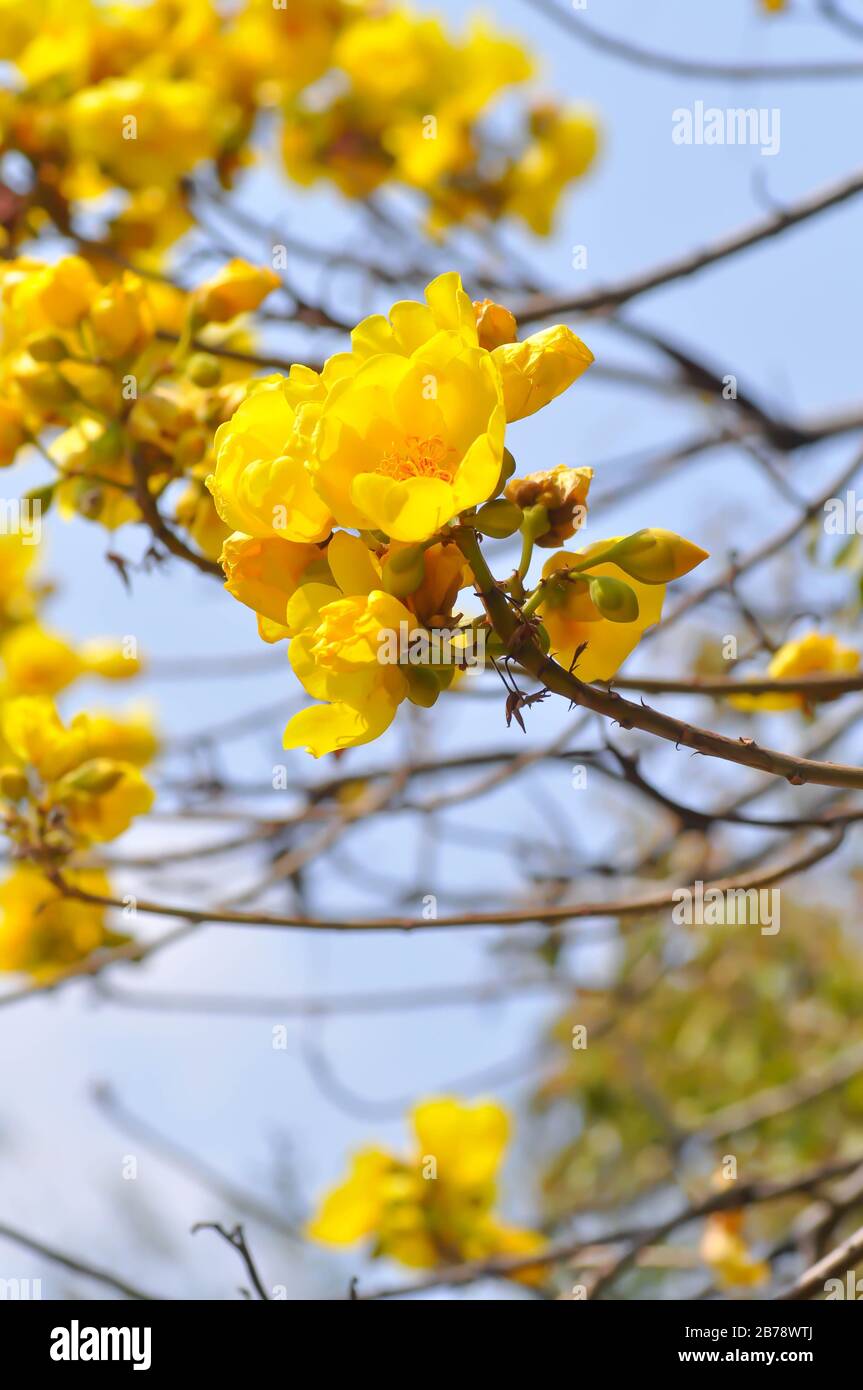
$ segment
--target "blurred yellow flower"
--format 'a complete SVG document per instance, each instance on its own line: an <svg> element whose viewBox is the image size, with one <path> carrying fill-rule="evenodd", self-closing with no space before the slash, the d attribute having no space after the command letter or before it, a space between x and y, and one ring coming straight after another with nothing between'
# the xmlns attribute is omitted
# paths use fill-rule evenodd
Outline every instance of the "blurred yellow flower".
<svg viewBox="0 0 863 1390"><path fill-rule="evenodd" d="M414 1107L411 1117L414 1134L413 1154L405 1160L375 1147L362 1150L353 1157L347 1179L326 1196L307 1230L312 1239L329 1245L349 1245L365 1238L375 1238L374 1255L392 1258L410 1267L427 1268L442 1264L541 1250L544 1238L534 1232L500 1225L493 1211L497 1193L497 1176L511 1132L508 1115L500 1105L487 1101L468 1106L453 1098L444 1097L427 1100ZM531 1282L541 1278L541 1271L530 1269L515 1277Z"/></svg>
<svg viewBox="0 0 863 1390"><path fill-rule="evenodd" d="M860 654L857 650L844 645L835 635L810 632L781 646L772 658L767 668L767 676L778 681L814 675L842 675L857 671L860 664ZM812 703L812 697L791 693L754 695L741 694L731 697L730 703L740 710L780 711L803 708Z"/></svg>
<svg viewBox="0 0 863 1390"><path fill-rule="evenodd" d="M44 629L36 622L13 628L0 644L0 661L6 686L10 693L21 695L54 695L71 684L82 674L82 662L78 653L62 638Z"/></svg>
<svg viewBox="0 0 863 1390"><path fill-rule="evenodd" d="M74 965L97 949L121 945L130 939L108 928L105 921L106 909L103 905L84 902L65 895L34 866L20 863L0 884L0 972L25 972L37 980L47 980L65 968ZM104 872L94 869L67 870L63 876L71 887L102 897L111 896L110 882Z"/></svg>
<svg viewBox="0 0 863 1390"><path fill-rule="evenodd" d="M197 288L193 297L193 312L198 321L220 323L227 322L241 313L256 309L270 293L281 284L278 275L271 269L254 266L241 259L233 259L214 276Z"/></svg>
<svg viewBox="0 0 863 1390"><path fill-rule="evenodd" d="M741 1210L714 1213L707 1219L700 1246L701 1257L710 1268L720 1288L751 1287L763 1284L770 1279L770 1266L765 1261L756 1259L752 1254L742 1234L744 1214Z"/></svg>

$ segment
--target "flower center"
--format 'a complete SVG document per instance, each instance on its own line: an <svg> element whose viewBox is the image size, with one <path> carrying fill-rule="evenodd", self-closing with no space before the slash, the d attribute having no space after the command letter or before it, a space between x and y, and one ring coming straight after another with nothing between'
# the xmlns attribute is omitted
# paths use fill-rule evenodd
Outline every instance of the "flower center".
<svg viewBox="0 0 863 1390"><path fill-rule="evenodd" d="M422 439L416 436L407 436L400 447L393 447L383 455L377 471L398 481L404 481L413 477L424 477L437 478L452 484L455 466L446 464L448 457L456 451L446 445L440 436L436 435Z"/></svg>

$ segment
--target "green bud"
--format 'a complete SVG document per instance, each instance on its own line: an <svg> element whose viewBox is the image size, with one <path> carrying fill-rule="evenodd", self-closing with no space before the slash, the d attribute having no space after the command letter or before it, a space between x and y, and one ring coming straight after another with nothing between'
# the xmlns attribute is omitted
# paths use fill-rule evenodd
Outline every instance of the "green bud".
<svg viewBox="0 0 863 1390"><path fill-rule="evenodd" d="M123 777L123 768L111 760L103 757L89 760L65 776L57 786L75 792L82 792L96 795L103 794L113 789Z"/></svg>
<svg viewBox="0 0 863 1390"><path fill-rule="evenodd" d="M186 374L192 382L202 388L213 387L221 381L222 375L222 367L215 357L203 352L197 352L190 357L186 367Z"/></svg>
<svg viewBox="0 0 863 1390"><path fill-rule="evenodd" d="M591 600L602 616L611 622L629 623L635 621L639 615L639 608L637 596L631 587L623 582L609 577L595 577L590 579L589 590Z"/></svg>
<svg viewBox="0 0 863 1390"><path fill-rule="evenodd" d="M35 335L28 341L27 348L28 353L35 361L45 363L54 363L65 360L69 355L68 349L60 337L48 333Z"/></svg>
<svg viewBox="0 0 863 1390"><path fill-rule="evenodd" d="M388 554L382 567L382 585L386 591L396 597L403 597L415 592L423 582L425 575L425 560L424 549L420 544L403 547Z"/></svg>
<svg viewBox="0 0 863 1390"><path fill-rule="evenodd" d="M514 534L522 524L524 515L518 506L504 498L498 498L484 504L476 514L473 524L478 531L492 539L504 539Z"/></svg>
<svg viewBox="0 0 863 1390"><path fill-rule="evenodd" d="M408 699L414 704L425 708L429 708L434 705L440 692L440 686L434 670L428 667L404 665L399 668L406 677L408 682Z"/></svg>

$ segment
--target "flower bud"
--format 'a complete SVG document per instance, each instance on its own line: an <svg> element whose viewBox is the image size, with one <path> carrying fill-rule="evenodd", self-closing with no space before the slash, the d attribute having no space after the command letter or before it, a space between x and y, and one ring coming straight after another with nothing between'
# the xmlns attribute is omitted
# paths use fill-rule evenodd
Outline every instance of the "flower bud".
<svg viewBox="0 0 863 1390"><path fill-rule="evenodd" d="M440 685L435 673L430 667L424 666L402 665L400 669L408 681L408 699L414 704L424 708L429 708L434 705L440 692Z"/></svg>
<svg viewBox="0 0 863 1390"><path fill-rule="evenodd" d="M504 539L514 534L522 524L523 512L515 503L505 498L498 498L483 505L476 514L473 523L476 529L486 536L495 539Z"/></svg>
<svg viewBox="0 0 863 1390"><path fill-rule="evenodd" d="M502 380L507 420L513 422L535 413L568 388L594 361L593 353L567 326L557 325L538 332L522 342L504 343L494 349L493 356Z"/></svg>
<svg viewBox="0 0 863 1390"><path fill-rule="evenodd" d="M69 356L68 348L61 338L53 334L44 333L35 335L27 341L27 350L34 361L54 363L64 360Z"/></svg>
<svg viewBox="0 0 863 1390"><path fill-rule="evenodd" d="M216 275L199 287L194 296L194 317L201 322L227 322L241 313L257 309L261 303L281 282L273 270L256 267L241 259L234 259Z"/></svg>
<svg viewBox="0 0 863 1390"><path fill-rule="evenodd" d="M515 342L517 335L517 321L511 311L489 299L474 301L473 306L476 316L479 346L490 351L504 344Z"/></svg>
<svg viewBox="0 0 863 1390"><path fill-rule="evenodd" d="M632 623L639 617L639 606L637 596L630 586L621 581L605 576L599 576L589 579L589 589L590 599L603 617L612 622L621 623Z"/></svg>
<svg viewBox="0 0 863 1390"><path fill-rule="evenodd" d="M191 356L186 367L186 372L190 380L196 385L202 388L208 388L216 385L220 382L222 374L221 365L216 358L207 353L199 352Z"/></svg>
<svg viewBox="0 0 863 1390"><path fill-rule="evenodd" d="M534 472L520 479L511 479L504 491L505 497L523 508L542 507L546 510L548 520L545 529L534 536L535 543L544 548L557 548L580 529L586 514L587 498L594 471L588 467L573 468L558 464L554 469Z"/></svg>
<svg viewBox="0 0 863 1390"><path fill-rule="evenodd" d="M425 556L423 547L419 545L405 545L390 550L384 561L382 571L382 584L385 591L396 597L402 597L412 593L422 585L425 575Z"/></svg>
<svg viewBox="0 0 863 1390"><path fill-rule="evenodd" d="M631 577L644 583L657 584L670 582L686 574L708 557L708 552L670 531L659 528L646 528L620 540L608 555L617 566Z"/></svg>
<svg viewBox="0 0 863 1390"><path fill-rule="evenodd" d="M95 758L87 761L64 777L57 785L61 794L68 791L96 795L104 794L117 786L124 774L123 766L106 758Z"/></svg>

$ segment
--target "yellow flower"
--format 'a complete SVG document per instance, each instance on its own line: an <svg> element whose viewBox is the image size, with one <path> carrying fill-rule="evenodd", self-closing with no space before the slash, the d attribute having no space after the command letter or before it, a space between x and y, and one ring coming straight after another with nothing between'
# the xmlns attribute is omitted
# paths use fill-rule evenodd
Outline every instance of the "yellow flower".
<svg viewBox="0 0 863 1390"><path fill-rule="evenodd" d="M533 414L559 395L584 373L594 360L594 354L568 327L557 325L533 335L522 342L505 343L494 349L492 356L502 377L507 420L513 422Z"/></svg>
<svg viewBox="0 0 863 1390"><path fill-rule="evenodd" d="M2 735L10 751L26 767L34 767L44 785L39 805L58 807L71 834L86 843L113 839L124 831L136 815L146 812L153 803L154 793L134 763L98 755L100 742L104 745L106 730L103 720L92 731L87 714L77 714L65 728L48 697L21 697L7 701L2 710Z"/></svg>
<svg viewBox="0 0 863 1390"><path fill-rule="evenodd" d="M504 209L511 215L521 217L537 235L547 236L551 231L555 212L563 190L571 181L584 175L593 163L599 148L599 131L595 115L586 108L561 109L552 103L535 107L531 121L533 138L504 178Z"/></svg>
<svg viewBox="0 0 863 1390"><path fill-rule="evenodd" d="M256 309L269 294L280 285L279 276L271 269L257 267L241 259L233 259L216 275L198 287L193 298L195 316L202 322L225 323L241 313Z"/></svg>
<svg viewBox="0 0 863 1390"><path fill-rule="evenodd" d="M0 885L0 972L26 972L38 980L45 980L101 948L117 946L130 939L111 930L105 924L105 909L102 905L84 902L65 895L34 866L22 864L17 866ZM65 870L64 877L70 886L105 898L111 894L110 882L101 870Z"/></svg>
<svg viewBox="0 0 863 1390"><path fill-rule="evenodd" d="M0 646L0 653L7 686L11 693L19 695L53 695L73 683L83 671L80 656L60 637L44 630L36 622L13 629L5 638Z"/></svg>
<svg viewBox="0 0 863 1390"><path fill-rule="evenodd" d="M63 726L50 699L43 696L22 697L6 701L2 709L2 734L7 745L24 764L33 766L45 782L51 782L77 766L90 755L86 727L80 717L72 721L68 729Z"/></svg>
<svg viewBox="0 0 863 1390"><path fill-rule="evenodd" d="M304 464L309 452L309 440L298 428L298 413L289 402L281 383L268 383L245 400L231 418L217 430L215 440L216 466L207 482L220 516L230 528L260 538L275 537L294 542L312 542L325 540L333 526L328 507L316 493Z"/></svg>
<svg viewBox="0 0 863 1390"><path fill-rule="evenodd" d="M34 263L28 271L25 263L21 263L21 273L6 279L4 324L7 343L21 340L26 336L49 329L65 331L75 328L88 311L100 288L89 264L80 256L68 256L53 265L40 266Z"/></svg>
<svg viewBox="0 0 863 1390"><path fill-rule="evenodd" d="M360 322L351 334L352 356L363 360L381 353L397 353L408 356L441 330L452 330L460 334L467 347L480 346L474 307L462 286L460 275L455 272L446 272L435 278L425 289L425 305L415 301L400 301L393 305L388 317L378 314L370 316ZM344 361L344 357L330 360Z"/></svg>
<svg viewBox="0 0 863 1390"><path fill-rule="evenodd" d="M134 275L124 274L121 280L113 281L103 287L90 307L88 316L96 355L111 361L140 353L152 339L155 327L154 317L144 283Z"/></svg>
<svg viewBox="0 0 863 1390"><path fill-rule="evenodd" d="M88 711L86 716L87 722L87 753L94 758L107 758L116 762L129 763L140 767L150 762L158 751L158 740L150 711L144 706L133 706L128 713L119 715L113 712Z"/></svg>
<svg viewBox="0 0 863 1390"><path fill-rule="evenodd" d="M111 680L122 680L131 678L140 673L142 669L142 663L138 656L131 651L127 651L125 645L109 638L87 639L78 650L83 668L87 673Z"/></svg>
<svg viewBox="0 0 863 1390"><path fill-rule="evenodd" d="M443 331L422 344L408 358L385 352L366 361L355 374L336 381L324 402L314 436L314 452L310 464L315 487L341 525L382 530L396 541L423 541L465 508L483 502L494 490L501 468L505 422L500 382L487 352L466 345L457 331Z"/></svg>
<svg viewBox="0 0 863 1390"><path fill-rule="evenodd" d="M638 603L638 616L632 622L615 622L602 616L590 598L586 576L549 585L537 611L549 635L552 652L563 665L568 666L580 646L586 644L574 668L574 674L582 681L610 680L640 640L645 630L660 620L665 592L665 585L644 583L630 579L614 563L602 563L590 570L590 577L604 577L626 583L636 596ZM573 565L609 549L614 540L596 542L579 552L560 551L550 556L543 567L542 576L545 581L557 573L566 573Z"/></svg>
<svg viewBox="0 0 863 1390"><path fill-rule="evenodd" d="M299 587L287 607L287 626L298 634L292 638L288 654L295 674L309 694L327 704L309 707L294 715L284 732L284 748L304 747L315 756L375 740L389 727L401 702L409 695L409 680L399 665L378 659L387 633L399 634L401 622L413 627L412 614L399 600L379 590L346 596L335 586L307 583Z"/></svg>
<svg viewBox="0 0 863 1390"><path fill-rule="evenodd" d="M328 1193L307 1230L313 1240L342 1247L373 1236L376 1255L391 1257L410 1267L422 1268L463 1260L529 1252L543 1246L543 1238L532 1232L504 1226L493 1215L497 1175L509 1137L509 1119L502 1107L489 1101L467 1106L452 1098L444 1097L419 1103L412 1112L414 1139L412 1156L405 1160L375 1147L354 1154L346 1181Z"/></svg>
<svg viewBox="0 0 863 1390"><path fill-rule="evenodd" d="M51 786L51 797L55 804L62 807L71 830L86 841L103 842L116 838L128 828L135 816L146 813L154 802L154 792L136 766L107 758L88 758Z"/></svg>
<svg viewBox="0 0 863 1390"><path fill-rule="evenodd" d="M707 1219L700 1246L701 1257L713 1273L720 1288L751 1287L763 1284L770 1279L770 1266L765 1261L754 1259L742 1234L744 1215L742 1210L715 1213Z"/></svg>
<svg viewBox="0 0 863 1390"><path fill-rule="evenodd" d="M564 325L556 325L529 337L523 342L516 342L517 322L509 310L488 300L471 303L456 272L445 272L429 284L425 292L426 304L402 300L391 307L389 318L376 314L362 321L351 334L352 358L365 360L380 353L398 353L409 356L441 330L457 331L466 345L487 348L501 376L508 421L512 422L541 409L583 374L595 358L585 344ZM346 354L330 359L346 375L352 367Z"/></svg>
<svg viewBox="0 0 863 1390"><path fill-rule="evenodd" d="M841 643L835 635L810 632L781 646L771 659L767 669L768 677L779 681L814 675L842 675L857 671L860 663L860 652ZM812 702L811 698L801 694L778 694L734 695L729 702L741 710L781 711L804 707ZM830 698L823 695L822 700Z"/></svg>
<svg viewBox="0 0 863 1390"><path fill-rule="evenodd" d="M75 155L94 160L107 175L123 187L134 189L171 184L214 151L218 143L222 118L214 93L205 84L188 80L133 79L117 77L108 79L76 93L66 107L69 138Z"/></svg>
<svg viewBox="0 0 863 1390"><path fill-rule="evenodd" d="M287 604L310 568L320 564L323 578L327 571L325 553L317 545L293 542L276 537L260 538L234 531L224 542L220 559L226 577L225 588L237 599L253 610L258 615L260 636L267 641L276 641L289 634L286 624Z"/></svg>

